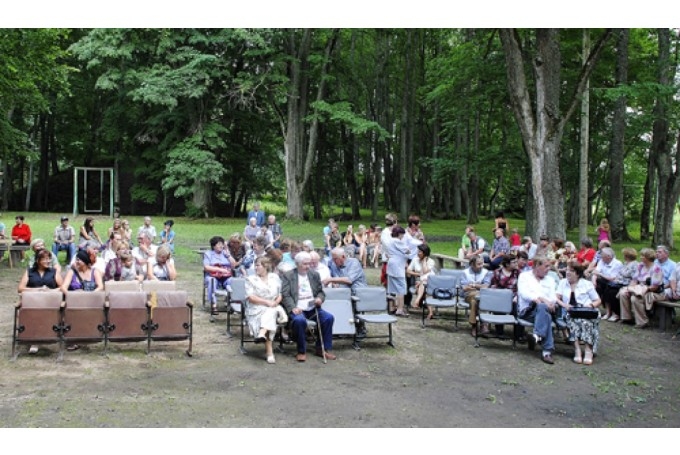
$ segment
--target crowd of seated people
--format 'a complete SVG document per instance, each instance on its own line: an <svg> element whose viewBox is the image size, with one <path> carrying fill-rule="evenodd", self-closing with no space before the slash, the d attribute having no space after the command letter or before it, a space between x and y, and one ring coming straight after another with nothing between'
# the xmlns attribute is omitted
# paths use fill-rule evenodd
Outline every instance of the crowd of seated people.
<svg viewBox="0 0 680 455"><path fill-rule="evenodd" d="M536 246L528 235L520 248L512 249L502 227L498 227L490 264L484 261L484 250L473 226L467 226L468 247L462 253L472 259L461 284L471 308L469 321L473 330L476 326L476 296L483 287L512 289L519 316L531 318L535 326L534 333L526 340L534 344L543 343L542 360L552 364L553 339L545 330L546 314L564 330L563 337L574 345L574 363L592 364L598 348L600 321L619 322L642 329L648 327L656 301L680 299L677 281L680 276L680 266L670 259L668 247L660 244L655 250L623 248L620 261L609 241L602 238L596 251L589 237L581 238L578 252L572 242L540 235L540 243ZM214 291L218 288L229 290L232 277L267 280L272 273L280 278L297 267L295 258L300 251L308 252L310 271L318 275L324 286L350 285L355 276L362 276L369 262L378 263L368 257L387 253L383 258L388 292L394 295L392 311L401 316L409 316L404 296L411 292L408 279L412 279L413 293L410 308L419 308L423 303L427 278L437 272L416 216L409 218L408 230L398 225L396 214L388 214L385 230L374 224L367 231L362 225L355 233L351 225L340 235L336 222L330 220L325 240L331 254L321 256L310 239L300 243L289 238L277 236L278 249L267 230L268 223L259 227L260 234L249 240L240 232L232 234L227 242L221 235L210 238L210 249L204 254L203 265L209 300L214 307ZM27 252L28 266L19 283L19 293L31 288L60 289L64 292L102 290L106 281L176 280L177 274L173 257L171 219L164 223L164 233L159 238L160 246L151 242L155 235L149 216L139 229L134 248L127 240L129 227L124 220L116 219L108 230L107 242L102 244L94 227L94 219L87 216L81 228L81 242L63 270L57 256L63 243L74 240L66 216L55 230L52 249L40 238L33 238ZM603 315L588 323L570 318L568 310L576 304L604 308ZM267 328L263 338L270 342L271 328ZM489 333L489 327L481 326L481 335ZM503 333L503 326L495 328L497 336ZM17 216L17 227L26 224ZM267 358L274 363L267 344ZM348 264L353 265L350 275Z"/></svg>

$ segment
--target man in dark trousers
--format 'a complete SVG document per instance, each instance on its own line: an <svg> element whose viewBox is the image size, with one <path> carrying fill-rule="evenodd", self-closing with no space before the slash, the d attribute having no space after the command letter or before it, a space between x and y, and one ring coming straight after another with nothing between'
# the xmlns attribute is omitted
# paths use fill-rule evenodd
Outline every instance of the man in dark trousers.
<svg viewBox="0 0 680 455"><path fill-rule="evenodd" d="M295 257L296 268L282 275L282 304L288 313L291 324L291 334L297 343L297 351L296 360L303 363L306 359L306 339L307 321L311 319L315 320L318 310L318 318L317 325L323 339L324 349L321 348L321 340L317 338L315 355L334 361L336 357L332 352L332 329L334 321L334 316L320 308L325 298L320 278L317 272L310 270L311 258L310 254L306 252L299 252Z"/></svg>

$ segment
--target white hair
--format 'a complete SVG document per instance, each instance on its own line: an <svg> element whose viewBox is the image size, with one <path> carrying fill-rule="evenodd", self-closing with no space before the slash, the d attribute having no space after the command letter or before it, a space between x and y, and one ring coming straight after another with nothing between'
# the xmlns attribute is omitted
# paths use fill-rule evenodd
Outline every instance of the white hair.
<svg viewBox="0 0 680 455"><path fill-rule="evenodd" d="M308 253L303 251L296 254L294 259L296 264L300 264L303 262L307 261L307 262L311 261L311 255Z"/></svg>

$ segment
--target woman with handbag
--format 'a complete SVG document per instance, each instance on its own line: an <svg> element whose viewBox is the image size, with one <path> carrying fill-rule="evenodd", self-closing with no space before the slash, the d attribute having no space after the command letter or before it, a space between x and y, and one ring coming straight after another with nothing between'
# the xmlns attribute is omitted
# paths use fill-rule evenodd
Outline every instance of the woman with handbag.
<svg viewBox="0 0 680 455"><path fill-rule="evenodd" d="M215 289L219 287L229 290L229 286L236 262L229 252L225 247L225 241L223 237L219 236L215 236L210 239L211 250L205 251L203 261L204 276L207 286L207 296L208 300L211 304L211 315L217 314L217 302L214 296Z"/></svg>
<svg viewBox="0 0 680 455"><path fill-rule="evenodd" d="M592 282L584 278L585 266L575 261L570 261L566 270L566 277L559 282L556 292L557 302L561 307L567 310L566 320L569 328L569 341L574 342L574 356L573 361L578 364L592 365L599 341L599 332L600 312L596 308L600 306L601 301ZM580 342L585 343L585 353L582 358Z"/></svg>

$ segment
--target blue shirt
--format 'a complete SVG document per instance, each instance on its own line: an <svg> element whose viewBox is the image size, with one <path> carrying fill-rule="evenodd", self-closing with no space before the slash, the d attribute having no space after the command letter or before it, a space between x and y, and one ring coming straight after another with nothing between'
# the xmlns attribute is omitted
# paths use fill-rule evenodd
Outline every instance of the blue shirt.
<svg viewBox="0 0 680 455"><path fill-rule="evenodd" d="M352 284L350 286L353 293L359 287L363 287L367 286L366 278L361 264L357 258L346 258L343 267L339 267L332 261L330 261L329 266L331 277L337 278L344 277L348 278ZM338 283L340 286L347 287L344 283Z"/></svg>
<svg viewBox="0 0 680 455"><path fill-rule="evenodd" d="M663 263L659 262L657 258L654 262L663 270L663 282L665 288L669 286L670 279L674 271L675 271L676 263L669 258Z"/></svg>
<svg viewBox="0 0 680 455"><path fill-rule="evenodd" d="M248 214L246 221L246 224L250 224L249 223L250 218L255 218L256 220L256 226L260 227L264 225L265 223L265 215L263 211L261 210L255 211L251 210Z"/></svg>

